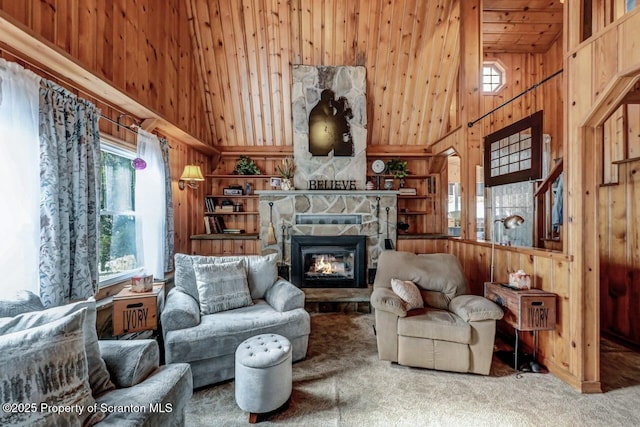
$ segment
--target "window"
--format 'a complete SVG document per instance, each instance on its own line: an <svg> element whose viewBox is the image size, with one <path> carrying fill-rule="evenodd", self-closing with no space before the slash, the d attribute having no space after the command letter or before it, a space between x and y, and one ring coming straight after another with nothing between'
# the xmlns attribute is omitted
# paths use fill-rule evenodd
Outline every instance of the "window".
<svg viewBox="0 0 640 427"><path fill-rule="evenodd" d="M484 93L494 94L500 91L504 87L505 83L505 72L501 65L497 62L484 62L483 66L482 77L482 87Z"/></svg>
<svg viewBox="0 0 640 427"><path fill-rule="evenodd" d="M141 261L138 251L137 229L135 207L135 172L130 161L135 157L134 153L108 145L103 144L102 148L101 171L102 177L100 222L99 265L100 285L103 286L133 275L141 271Z"/></svg>
<svg viewBox="0 0 640 427"><path fill-rule="evenodd" d="M484 137L484 182L486 187L536 179L541 178L542 169L541 160L541 144L543 112L539 111L532 115Z"/></svg>

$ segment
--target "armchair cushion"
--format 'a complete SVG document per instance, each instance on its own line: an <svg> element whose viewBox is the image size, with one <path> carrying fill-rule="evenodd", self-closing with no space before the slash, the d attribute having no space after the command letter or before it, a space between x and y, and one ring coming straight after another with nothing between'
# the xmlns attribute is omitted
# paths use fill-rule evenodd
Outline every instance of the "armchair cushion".
<svg viewBox="0 0 640 427"><path fill-rule="evenodd" d="M465 344L469 344L471 340L471 328L469 324L453 313L445 310L431 308L427 308L423 310L416 310L412 312L405 318L399 319L398 324L398 334L407 337L421 338L453 342Z"/></svg>
<svg viewBox="0 0 640 427"><path fill-rule="evenodd" d="M159 367L159 351L157 341L149 339L142 340L103 340L99 341L99 345L102 356L106 363L108 370L110 371L112 380L118 388L131 387L142 382L154 371Z"/></svg>
<svg viewBox="0 0 640 427"><path fill-rule="evenodd" d="M450 304L449 309L452 312L456 314L461 318L466 321L496 320L500 320L504 314L502 309L495 303L483 297L475 295L462 295L453 299Z"/></svg>
<svg viewBox="0 0 640 427"><path fill-rule="evenodd" d="M299 309L283 312L278 312L264 300L257 300L253 305L203 316L200 324L194 327L178 331L167 332L165 339L165 354L168 363L177 361L186 362L191 362L209 359L227 355L234 357L238 345L247 338L264 333L277 333L286 337L294 337L310 334L309 314L305 310ZM215 367L211 369L221 369L221 367Z"/></svg>
<svg viewBox="0 0 640 427"><path fill-rule="evenodd" d="M243 261L214 264L200 264L194 265L195 274L199 297L201 314L205 315L242 307L253 304L247 282L247 277Z"/></svg>
<svg viewBox="0 0 640 427"><path fill-rule="evenodd" d="M289 311L298 308L304 308L305 296L303 291L288 281L281 278L273 285L269 288L265 294L265 299L269 305L279 312Z"/></svg>
<svg viewBox="0 0 640 427"><path fill-rule="evenodd" d="M227 256L203 256L180 254L175 254L175 286L179 289L199 302L199 297L194 268L194 265L203 264L214 264L243 261L247 274L247 279L252 299L263 299L266 291L273 285L277 278L277 266L276 262L278 254L273 253L265 256L259 255Z"/></svg>
<svg viewBox="0 0 640 427"><path fill-rule="evenodd" d="M373 289L382 287L391 288L391 278L413 281L421 290L438 292L442 294L441 298L434 298L427 303L430 305L435 304L435 308L447 309L451 299L458 295L466 294L468 290L466 280L459 262L455 256L448 254L426 254L418 255L413 253L400 251L385 251L379 258Z"/></svg>
<svg viewBox="0 0 640 427"><path fill-rule="evenodd" d="M371 304L375 309L392 313L400 317L405 317L407 313L404 301L389 288L378 288L373 290L371 297Z"/></svg>
<svg viewBox="0 0 640 427"><path fill-rule="evenodd" d="M449 305L450 301L449 297L442 293L441 292L425 290L419 290L425 305L435 308L443 309L447 309Z"/></svg>
<svg viewBox="0 0 640 427"><path fill-rule="evenodd" d="M177 288L173 288L169 293L166 300L165 305L161 313L161 320L162 328L165 333L168 331L188 328L196 326L200 323L200 309L197 300L195 300L189 295Z"/></svg>
<svg viewBox="0 0 640 427"><path fill-rule="evenodd" d="M391 285L393 292L397 294L403 301L405 305L407 311L418 308L424 308L424 303L420 291L415 284L411 281L404 281L397 279L393 278L391 281Z"/></svg>

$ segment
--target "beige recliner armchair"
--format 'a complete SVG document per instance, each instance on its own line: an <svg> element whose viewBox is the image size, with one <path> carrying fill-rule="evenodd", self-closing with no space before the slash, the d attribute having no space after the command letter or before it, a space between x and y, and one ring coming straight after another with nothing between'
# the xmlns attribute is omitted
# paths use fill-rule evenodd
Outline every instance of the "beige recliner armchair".
<svg viewBox="0 0 640 427"><path fill-rule="evenodd" d="M379 257L371 302L375 310L375 320L379 358L408 366L448 371L477 373L484 375L489 375L492 360L496 323L503 315L502 308L482 296L469 295L466 281L459 262L455 256L447 254L429 254L417 255L409 252L383 251ZM390 288L392 278L414 282L420 290L425 307L407 311L405 302Z"/></svg>

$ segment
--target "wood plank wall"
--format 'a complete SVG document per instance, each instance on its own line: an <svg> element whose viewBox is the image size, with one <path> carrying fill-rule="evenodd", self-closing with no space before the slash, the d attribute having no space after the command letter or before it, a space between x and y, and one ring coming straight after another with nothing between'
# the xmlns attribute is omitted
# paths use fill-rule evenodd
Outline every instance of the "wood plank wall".
<svg viewBox="0 0 640 427"><path fill-rule="evenodd" d="M632 89L640 76L640 53L636 47L640 26L640 13L638 9L623 16L584 42L580 39L583 14L579 2L568 2L565 6L565 47L566 98L565 102L566 140L572 142L563 146L564 156L568 161L565 210L568 219L565 231L566 250L573 258L569 280L569 327L567 339L571 341L569 372L583 391L600 391L600 320L601 288L600 284L601 244L598 234L603 228L599 186L602 174L602 127L607 118L615 112L625 94Z"/></svg>
<svg viewBox="0 0 640 427"><path fill-rule="evenodd" d="M222 151L244 148L250 151L256 147L292 147L292 137L290 64L325 65L361 65L366 67L367 85L368 145L428 145L443 136L458 125L456 116L452 119L453 98L456 94L459 59L459 0L400 0L391 2L386 0L325 0L321 1L299 0L244 0L236 2L221 0L187 0L188 8L193 26L193 35L199 48L206 102L209 110L216 143Z"/></svg>
<svg viewBox="0 0 640 427"><path fill-rule="evenodd" d="M551 135L551 159L562 157L563 122L562 117L562 95L563 75L561 74L526 94L482 120L481 124L484 137L540 110L544 110L543 123L543 133ZM483 94L482 99L482 114L490 111L551 75L562 68L563 59L562 54L562 43L560 39L553 44L547 53L484 53L484 61L497 61L505 68L506 82L505 86L497 95Z"/></svg>
<svg viewBox="0 0 640 427"><path fill-rule="evenodd" d="M192 49L183 48L191 45L184 2L178 1L159 2L148 0L105 2L89 1L79 5L74 1L50 0L39 2L19 2L0 0L0 9L78 60L91 72L109 80L114 86L204 141L210 141L210 130L205 117ZM202 211L194 208L201 205L205 188L179 190L177 184L185 164L200 164L204 172L212 169L212 159L177 140L168 138L170 146L170 164L173 184L175 225L175 252L189 253L191 249L190 235L200 231L197 227L203 223ZM90 94L75 88L62 76L55 76L46 72L46 64L37 64L37 58L23 58L9 46L0 46L0 56L7 60L17 62L40 75L58 83L80 96L93 102L101 109L102 114L115 120L124 111L95 98ZM101 133L112 136L132 145L135 141L135 135L101 119L100 124ZM133 122L126 116L122 122L128 126ZM166 19L169 28L156 25Z"/></svg>
<svg viewBox="0 0 640 427"><path fill-rule="evenodd" d="M640 272L640 176L638 172L640 164L640 135L638 131L640 122L640 104L624 104L604 123L603 154L603 174L602 185L599 190L599 210L600 288L600 304L601 330L605 333L622 339L636 346L640 346Z"/></svg>
<svg viewBox="0 0 640 427"><path fill-rule="evenodd" d="M186 6L184 1L178 0L157 1L153 0L115 1L103 2L95 0L58 0L26 1L0 0L0 9L35 33L69 54L88 70L112 83L114 87L124 91L130 96L161 115L201 141L208 142L212 140L198 80L198 70L186 16Z"/></svg>

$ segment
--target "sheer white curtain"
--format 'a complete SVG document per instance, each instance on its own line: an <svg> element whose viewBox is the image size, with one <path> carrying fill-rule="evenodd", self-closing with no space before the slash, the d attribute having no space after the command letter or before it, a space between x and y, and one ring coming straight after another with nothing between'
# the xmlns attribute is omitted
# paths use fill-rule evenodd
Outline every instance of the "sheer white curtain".
<svg viewBox="0 0 640 427"><path fill-rule="evenodd" d="M2 203L0 210L0 270L2 277L0 288L0 298L7 296L19 289L27 289L39 295L40 199L39 140L39 77L15 63L8 62L0 58L0 154L0 199Z"/></svg>
<svg viewBox="0 0 640 427"><path fill-rule="evenodd" d="M165 169L160 142L157 136L138 128L137 145L137 155L147 163L146 169L136 170L135 201L136 222L139 239L142 244L138 254L142 253L142 258L146 274L153 274L154 279L164 279L165 227L166 203L165 180Z"/></svg>

